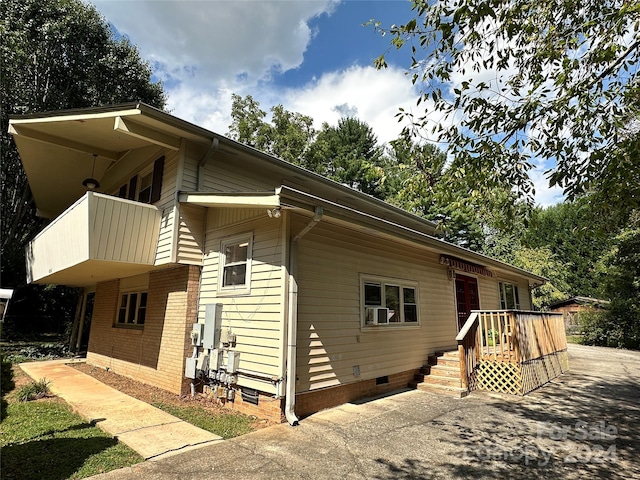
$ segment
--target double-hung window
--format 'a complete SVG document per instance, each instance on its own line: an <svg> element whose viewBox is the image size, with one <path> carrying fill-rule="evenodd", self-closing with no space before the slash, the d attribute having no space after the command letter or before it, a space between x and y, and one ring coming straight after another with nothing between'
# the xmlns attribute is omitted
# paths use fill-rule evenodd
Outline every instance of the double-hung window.
<svg viewBox="0 0 640 480"><path fill-rule="evenodd" d="M251 264L252 256L252 234L244 234L242 235L225 239L221 242L220 257L220 266L219 291L224 292L237 292L247 293L250 289Z"/></svg>
<svg viewBox="0 0 640 480"><path fill-rule="evenodd" d="M121 186L118 191L117 196L131 200L149 204L153 204L160 200L162 191L162 183L164 167L164 155L155 161L152 165L130 178L129 181Z"/></svg>
<svg viewBox="0 0 640 480"><path fill-rule="evenodd" d="M145 291L139 291L135 292L122 292L120 296L120 302L116 322L116 326L142 327L144 325L146 317L147 301L148 293Z"/></svg>
<svg viewBox="0 0 640 480"><path fill-rule="evenodd" d="M520 303L519 299L518 286L510 283L503 282L499 282L500 297L501 309L513 309L517 310L520 309Z"/></svg>
<svg viewBox="0 0 640 480"><path fill-rule="evenodd" d="M396 325L417 325L419 321L418 298L418 284L411 281L369 276L361 276L361 300L362 322L363 326Z"/></svg>

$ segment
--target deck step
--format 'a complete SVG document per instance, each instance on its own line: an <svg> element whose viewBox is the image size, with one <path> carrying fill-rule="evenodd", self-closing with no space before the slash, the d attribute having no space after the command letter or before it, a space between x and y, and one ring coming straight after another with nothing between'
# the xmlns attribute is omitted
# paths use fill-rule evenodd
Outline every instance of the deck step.
<svg viewBox="0 0 640 480"><path fill-rule="evenodd" d="M464 397L468 395L468 391L466 389L459 387L443 385L435 384L421 383L416 386L416 388L422 391L459 398Z"/></svg>
<svg viewBox="0 0 640 480"><path fill-rule="evenodd" d="M433 375L447 377L455 377L459 379L461 374L459 365L454 367L455 366L446 366L438 364L431 366L429 374Z"/></svg>
<svg viewBox="0 0 640 480"><path fill-rule="evenodd" d="M466 396L468 393L467 389L461 388L461 378L459 354L457 350L450 351L438 351L428 357L428 365L423 366L418 374L415 375L413 381L408 384L410 388L418 389L423 391L451 396L459 398Z"/></svg>
<svg viewBox="0 0 640 480"><path fill-rule="evenodd" d="M459 366L460 363L458 358L447 357L443 356L438 357L436 356L429 356L429 364L433 366L435 365L442 366L454 367Z"/></svg>
<svg viewBox="0 0 640 480"><path fill-rule="evenodd" d="M436 356L439 357L452 358L459 359L459 351L457 350L452 350L450 351L440 351L436 352Z"/></svg>
<svg viewBox="0 0 640 480"><path fill-rule="evenodd" d="M459 387L461 386L460 377L440 376L432 374L427 376L426 376L423 382L425 384L431 384L429 385L435 384L443 386L454 386Z"/></svg>

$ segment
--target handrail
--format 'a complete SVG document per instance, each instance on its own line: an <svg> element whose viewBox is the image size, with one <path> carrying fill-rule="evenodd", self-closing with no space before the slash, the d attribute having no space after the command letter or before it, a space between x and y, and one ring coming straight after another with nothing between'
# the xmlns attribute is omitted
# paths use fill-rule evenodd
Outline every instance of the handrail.
<svg viewBox="0 0 640 480"><path fill-rule="evenodd" d="M463 341L468 332L471 328L474 322L476 322L478 317L478 313L477 311L473 311L470 315L460 331L456 337L456 341Z"/></svg>

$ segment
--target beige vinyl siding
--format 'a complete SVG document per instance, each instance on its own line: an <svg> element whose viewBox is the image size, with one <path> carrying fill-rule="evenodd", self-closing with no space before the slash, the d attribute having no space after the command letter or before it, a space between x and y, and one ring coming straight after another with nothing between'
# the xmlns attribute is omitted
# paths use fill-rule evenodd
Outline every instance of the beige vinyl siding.
<svg viewBox="0 0 640 480"><path fill-rule="evenodd" d="M478 287L480 299L480 309L489 310L500 308L498 281L495 277L490 278L488 277L478 276Z"/></svg>
<svg viewBox="0 0 640 480"><path fill-rule="evenodd" d="M218 208L211 208L207 218L208 224L208 228L215 229L238 224L266 216L266 209L240 209Z"/></svg>
<svg viewBox="0 0 640 480"><path fill-rule="evenodd" d="M322 221L300 241L298 256L298 334L297 391L301 392L378 377L417 368L426 363L428 353L455 345L456 319L453 282L447 279L447 269L439 264L439 254L409 245L394 242L341 227ZM360 274L394 278L418 283L420 325L383 326L373 330L361 329L360 292ZM292 236L304 226L306 220L293 222ZM359 365L360 376L354 376L352 368Z"/></svg>
<svg viewBox="0 0 640 480"><path fill-rule="evenodd" d="M198 164L203 155L206 153L207 149L200 145L193 144L192 142L186 142L186 145L184 155L184 161L182 186L179 190L186 191L197 191L197 186Z"/></svg>
<svg viewBox="0 0 640 480"><path fill-rule="evenodd" d="M237 157L220 152L221 153L214 154L214 158L205 165L203 178L204 184L203 191L218 192L237 192L268 191L273 190L281 184L281 179L269 179L262 175L249 171Z"/></svg>
<svg viewBox="0 0 640 480"><path fill-rule="evenodd" d="M227 210L221 219L219 209L210 209L207 213L207 226L199 306L199 321L204 322L205 309L207 304L223 303L222 328L231 328L236 335L236 350L240 352L240 370L257 374L267 377L280 377L282 373L281 359L283 344L283 318L284 304L282 266L284 246L282 242L282 219L270 219L263 211L259 217L240 209ZM225 238L245 233L251 234L253 239L250 293L244 294L218 293L220 247L221 241ZM268 381L260 381L241 375L238 381L239 385L275 394L277 388ZM227 223L226 227L219 227L220 223ZM235 222L231 217L236 214ZM254 219L248 222L247 217Z"/></svg>
<svg viewBox="0 0 640 480"><path fill-rule="evenodd" d="M176 200L176 185L177 167L179 152L175 151L169 151L165 153L161 197L156 204L162 213L162 217L160 225L160 234L158 240L158 246L156 252L155 265L161 265L171 263L173 254L175 220L177 215Z"/></svg>
<svg viewBox="0 0 640 480"><path fill-rule="evenodd" d="M185 204L179 205L179 221L177 241L177 263L198 265L202 265L204 246L204 225L206 208Z"/></svg>

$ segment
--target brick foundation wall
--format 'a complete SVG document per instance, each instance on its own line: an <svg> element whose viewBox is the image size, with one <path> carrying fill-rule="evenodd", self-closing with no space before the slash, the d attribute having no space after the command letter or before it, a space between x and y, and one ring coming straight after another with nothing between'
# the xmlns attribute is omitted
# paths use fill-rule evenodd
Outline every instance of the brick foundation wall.
<svg viewBox="0 0 640 480"><path fill-rule="evenodd" d="M228 401L225 399L218 399L218 403L223 406L237 412L278 423L285 421L284 414L284 399L276 399L272 396L267 394L263 394L259 392L258 405L242 400L241 390L237 390L234 400ZM204 395L213 396L213 394L209 388L205 386Z"/></svg>
<svg viewBox="0 0 640 480"><path fill-rule="evenodd" d="M200 269L196 266L182 266L149 273L147 312L144 328L140 330L114 327L119 301L119 280L97 284L87 359L88 363L109 369L119 374L128 376L144 383L162 388L176 394L187 393L189 382L184 377L184 359L191 354L191 344L189 336L193 323L197 322L197 308L200 277Z"/></svg>
<svg viewBox="0 0 640 480"><path fill-rule="evenodd" d="M295 411L297 416L301 418L308 416L321 410L333 407L356 400L368 397L371 397L407 387L409 383L414 379L415 374L419 373L419 369L413 369L388 376L388 383L376 385L376 379L371 379L345 385L325 388L315 391L301 393L296 395L296 400Z"/></svg>

